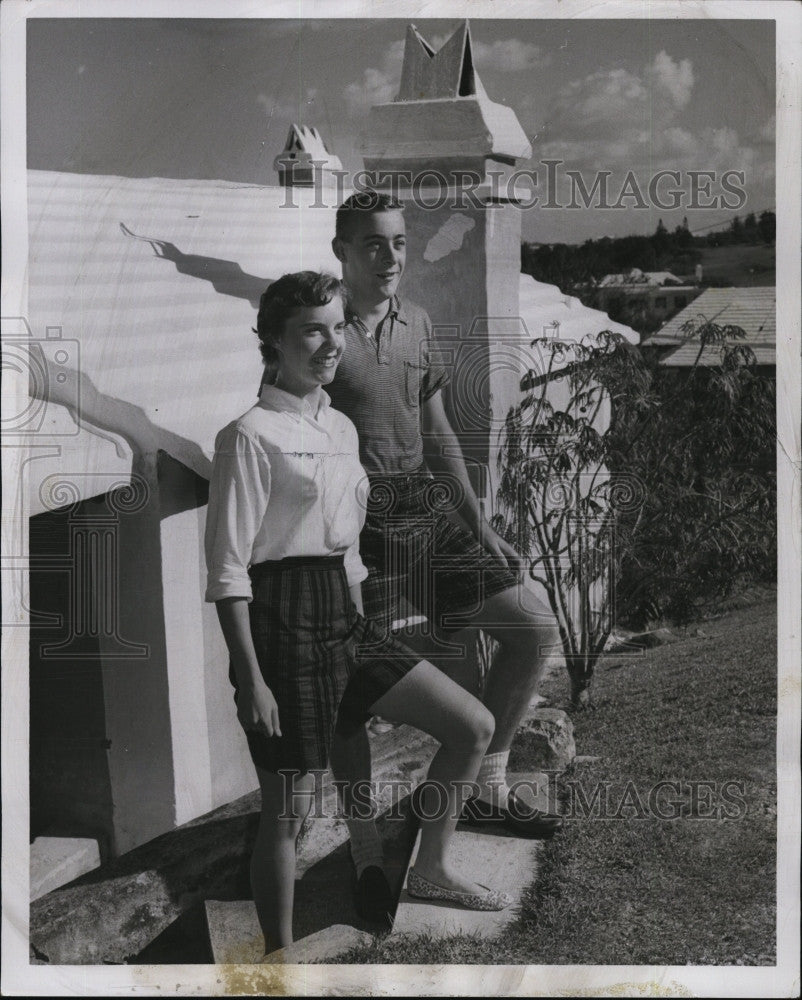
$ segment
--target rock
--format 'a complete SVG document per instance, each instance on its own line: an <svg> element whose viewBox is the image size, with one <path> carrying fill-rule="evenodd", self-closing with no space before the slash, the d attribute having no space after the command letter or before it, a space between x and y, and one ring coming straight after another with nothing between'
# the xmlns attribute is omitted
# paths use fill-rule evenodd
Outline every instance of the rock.
<svg viewBox="0 0 802 1000"><path fill-rule="evenodd" d="M517 738L523 737L526 741L527 752L534 750L536 757L531 766L545 771L562 770L576 758L576 749L573 732L573 724L567 714L562 710L553 708L539 708L534 711L530 717L518 731Z"/></svg>
<svg viewBox="0 0 802 1000"><path fill-rule="evenodd" d="M326 963L341 955L352 948L362 945L369 945L373 939L369 933L344 924L335 924L295 942L286 948L272 952L263 959L264 964Z"/></svg>
<svg viewBox="0 0 802 1000"><path fill-rule="evenodd" d="M679 641L679 637L666 628L660 628L654 630L642 633L634 636L631 641L642 648L654 648L660 646L674 643Z"/></svg>
<svg viewBox="0 0 802 1000"><path fill-rule="evenodd" d="M70 882L100 865L99 847L97 841L92 839L56 837L36 837L30 848L30 900L35 900L49 892Z"/></svg>
<svg viewBox="0 0 802 1000"><path fill-rule="evenodd" d="M668 628L664 627L639 633L622 632L611 635L605 648L605 653L632 652L643 649L649 649L679 641L680 637L671 632Z"/></svg>

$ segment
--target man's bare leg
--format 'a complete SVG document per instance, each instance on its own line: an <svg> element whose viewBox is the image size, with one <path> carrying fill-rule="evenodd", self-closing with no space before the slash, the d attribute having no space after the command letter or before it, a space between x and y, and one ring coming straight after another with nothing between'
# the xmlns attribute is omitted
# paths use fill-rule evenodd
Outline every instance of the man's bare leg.
<svg viewBox="0 0 802 1000"><path fill-rule="evenodd" d="M518 585L486 599L482 608L474 614L465 618L491 635L500 644L487 674L483 702L495 718L495 731L477 777L481 799L501 809L507 809L509 791L506 781L506 768L511 744L519 725L537 689L548 657L555 647L559 648L559 634L550 610L527 588Z"/></svg>

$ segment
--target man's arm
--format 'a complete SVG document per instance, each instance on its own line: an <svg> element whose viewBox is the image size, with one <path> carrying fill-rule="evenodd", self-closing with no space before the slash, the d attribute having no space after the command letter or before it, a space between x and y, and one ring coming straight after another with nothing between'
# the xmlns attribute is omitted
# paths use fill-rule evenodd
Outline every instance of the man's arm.
<svg viewBox="0 0 802 1000"><path fill-rule="evenodd" d="M482 516L481 507L471 484L458 439L451 426L444 408L441 392L437 392L421 404L421 415L424 452L427 464L432 472L444 474L457 481L462 486L462 500L456 510L485 548L508 564L514 572L520 573L521 556L489 526Z"/></svg>

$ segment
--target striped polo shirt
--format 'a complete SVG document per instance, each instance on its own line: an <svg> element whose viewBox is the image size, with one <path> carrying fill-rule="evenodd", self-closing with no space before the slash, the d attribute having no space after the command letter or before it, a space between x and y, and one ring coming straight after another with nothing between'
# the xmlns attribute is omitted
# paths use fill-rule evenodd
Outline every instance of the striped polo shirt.
<svg viewBox="0 0 802 1000"><path fill-rule="evenodd" d="M418 306L393 296L386 315L372 337L357 314L346 312L345 347L334 380L325 387L333 406L345 414L356 425L360 446L360 461L369 475L410 473L423 463L423 449L420 406L450 381L449 371L432 358L432 328L428 313Z"/></svg>

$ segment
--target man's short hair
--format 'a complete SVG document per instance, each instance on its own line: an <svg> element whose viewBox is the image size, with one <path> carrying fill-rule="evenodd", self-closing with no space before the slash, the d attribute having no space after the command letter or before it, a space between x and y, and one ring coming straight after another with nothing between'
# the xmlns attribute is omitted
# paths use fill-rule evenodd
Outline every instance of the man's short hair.
<svg viewBox="0 0 802 1000"><path fill-rule="evenodd" d="M375 191L366 191L353 194L347 198L337 210L335 225L335 237L346 242L351 238L353 230L353 224L356 219L379 212L395 210L403 211L404 205L391 195Z"/></svg>
<svg viewBox="0 0 802 1000"><path fill-rule="evenodd" d="M338 294L345 305L346 297L345 287L339 279L329 274L312 271L303 271L284 275L268 286L261 296L255 331L258 337L260 349L265 366L269 368L277 364L279 358L273 343L282 333L286 320L299 308L327 305Z"/></svg>

